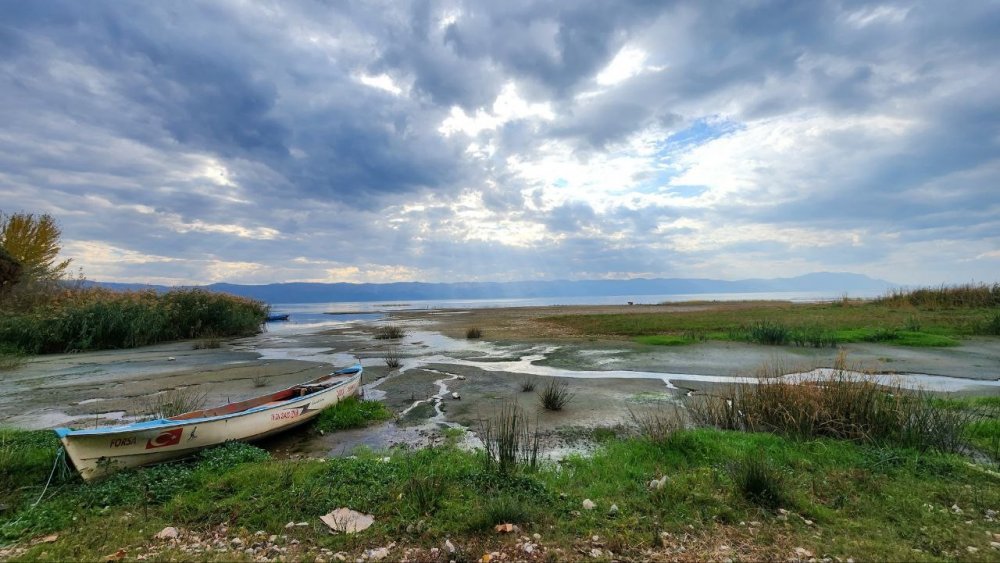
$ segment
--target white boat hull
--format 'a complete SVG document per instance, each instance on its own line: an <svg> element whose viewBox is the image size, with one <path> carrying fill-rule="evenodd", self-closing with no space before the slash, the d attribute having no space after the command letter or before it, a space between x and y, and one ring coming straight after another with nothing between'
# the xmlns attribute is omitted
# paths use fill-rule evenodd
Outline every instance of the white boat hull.
<svg viewBox="0 0 1000 563"><path fill-rule="evenodd" d="M92 430L80 430L56 429L68 455L85 481L93 480L118 470L146 465L187 456L199 450L233 440L251 441L284 431L309 421L322 411L359 391L361 375L360 370L348 378L325 386L302 396L256 405L245 410L211 416L187 418L194 414L209 413L214 411L200 411L168 419ZM264 400L300 388L294 387L274 394L235 405ZM321 378L303 385L321 386ZM231 410L233 406L224 406L214 410Z"/></svg>

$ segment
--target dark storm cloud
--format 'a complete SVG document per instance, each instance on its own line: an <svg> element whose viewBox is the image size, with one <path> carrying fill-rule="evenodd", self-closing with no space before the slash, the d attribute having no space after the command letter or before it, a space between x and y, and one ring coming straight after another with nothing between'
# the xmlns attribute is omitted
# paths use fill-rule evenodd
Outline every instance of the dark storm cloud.
<svg viewBox="0 0 1000 563"><path fill-rule="evenodd" d="M325 269L352 263L405 268L418 278L455 279L476 263L478 277L597 277L630 273L686 275L684 269L752 256L753 263L856 264L862 269L926 241L961 241L985 253L998 239L1000 132L1000 9L991 1L946 3L825 1L679 2L465 2L459 1L248 3L244 2L3 2L0 41L0 207L54 212L70 240L163 258L114 270L113 276L241 279L243 266L297 262L287 276L326 276ZM772 240L712 243L715 230L821 229L838 235L820 251ZM684 158L700 147L714 148L729 139L747 140L737 157L706 151L699 164L725 176L699 175L704 184L672 185L670 179L698 165ZM496 97L512 84L523 103L545 105L547 116L502 115ZM617 82L597 78L625 47L646 57ZM484 123L473 135L438 130L455 106ZM599 176L606 197L565 181L586 181L587 173L562 174L565 158ZM617 156L634 160L610 181L597 167ZM766 152L786 142L795 150ZM698 242L679 250L683 237ZM738 191L724 184L737 177Z"/></svg>

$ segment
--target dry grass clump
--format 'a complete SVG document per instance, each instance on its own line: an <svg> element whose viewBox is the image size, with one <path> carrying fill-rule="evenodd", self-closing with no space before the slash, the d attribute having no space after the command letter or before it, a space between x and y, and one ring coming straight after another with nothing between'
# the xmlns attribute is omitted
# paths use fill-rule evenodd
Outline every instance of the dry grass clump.
<svg viewBox="0 0 1000 563"><path fill-rule="evenodd" d="M466 339L478 339L482 337L482 331L477 327L471 327L466 330Z"/></svg>
<svg viewBox="0 0 1000 563"><path fill-rule="evenodd" d="M521 467L532 469L537 468L539 448L539 435L537 423L533 428L523 411L513 402L504 401L491 419L481 420L479 424L479 434L484 446L484 459L487 469L494 470L502 474L509 474Z"/></svg>
<svg viewBox="0 0 1000 563"><path fill-rule="evenodd" d="M381 340L399 339L405 336L405 330L400 326L392 324L383 325L376 328L374 338Z"/></svg>
<svg viewBox="0 0 1000 563"><path fill-rule="evenodd" d="M207 399L207 394L203 393L192 387L161 392L140 400L137 413L139 418L150 419L170 418L185 413L203 408Z"/></svg>
<svg viewBox="0 0 1000 563"><path fill-rule="evenodd" d="M943 285L937 288L895 289L890 291L885 295L875 300L876 303L894 306L910 306L929 309L948 308L975 308L1000 306L1000 283L989 284L983 283L977 284L971 283L961 285L947 286Z"/></svg>
<svg viewBox="0 0 1000 563"><path fill-rule="evenodd" d="M674 405L669 405L665 407L661 406L634 410L629 408L630 419L640 435L655 442L665 442L677 432L685 428L686 422L682 411Z"/></svg>
<svg viewBox="0 0 1000 563"><path fill-rule="evenodd" d="M529 377L522 380L520 384L520 388L522 392L531 392L535 390L537 383L535 379Z"/></svg>
<svg viewBox="0 0 1000 563"><path fill-rule="evenodd" d="M688 399L687 405L692 418L698 423L725 429L755 432L768 432L805 438L828 437L868 443L878 443L951 452L959 451L966 446L965 427L980 415L973 412L935 408L932 397L925 393L906 389L900 384L875 375L847 371L840 367L827 378L761 379L755 384L734 384L718 396L699 396Z"/></svg>

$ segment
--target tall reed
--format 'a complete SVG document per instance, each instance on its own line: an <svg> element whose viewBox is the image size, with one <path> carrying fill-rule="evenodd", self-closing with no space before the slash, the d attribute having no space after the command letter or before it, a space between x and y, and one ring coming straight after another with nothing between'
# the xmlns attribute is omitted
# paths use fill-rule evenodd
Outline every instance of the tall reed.
<svg viewBox="0 0 1000 563"><path fill-rule="evenodd" d="M513 401L504 401L499 407L492 418L481 420L479 424L480 437L484 445L484 460L486 468L507 475L522 467L532 469L537 468L539 448L539 435L537 423L533 428L523 411Z"/></svg>
<svg viewBox="0 0 1000 563"><path fill-rule="evenodd" d="M691 416L698 423L725 429L758 432L769 432L806 438L815 437L830 437L870 443L883 443L912 447L922 450L933 449L955 453L966 447L965 427L979 416L973 412L937 408L931 396L923 392L906 389L897 381L889 381L882 377L838 369L826 378L760 379L758 383L732 385L713 396L693 396L686 401Z"/></svg>

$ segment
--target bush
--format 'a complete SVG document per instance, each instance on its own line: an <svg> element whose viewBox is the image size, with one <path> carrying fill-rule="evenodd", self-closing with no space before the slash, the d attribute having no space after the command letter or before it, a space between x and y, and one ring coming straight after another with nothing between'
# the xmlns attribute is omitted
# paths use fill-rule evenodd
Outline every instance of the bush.
<svg viewBox="0 0 1000 563"><path fill-rule="evenodd" d="M540 403L545 410L556 411L562 410L574 397L576 394L570 391L569 386L566 382L555 378L551 378L548 383L539 394Z"/></svg>
<svg viewBox="0 0 1000 563"><path fill-rule="evenodd" d="M534 519L533 511L529 505L520 498L509 494L503 494L486 499L482 511L482 520L479 527L488 530L499 524L522 524L530 522Z"/></svg>
<svg viewBox="0 0 1000 563"><path fill-rule="evenodd" d="M951 286L942 286L935 288L920 288L911 290L894 289L874 302L898 307L907 306L926 308L971 308L1000 306L1000 283L988 284L966 284Z"/></svg>

